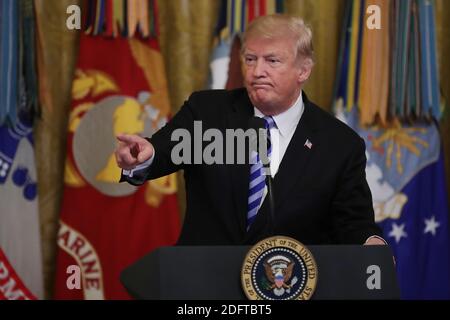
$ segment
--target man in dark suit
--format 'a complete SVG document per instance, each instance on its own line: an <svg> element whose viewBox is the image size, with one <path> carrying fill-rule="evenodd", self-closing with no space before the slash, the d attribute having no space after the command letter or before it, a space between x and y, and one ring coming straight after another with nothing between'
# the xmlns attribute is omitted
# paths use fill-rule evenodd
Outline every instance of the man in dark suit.
<svg viewBox="0 0 450 320"><path fill-rule="evenodd" d="M117 163L123 170L121 180L137 185L184 168L186 185L187 207L184 224L178 244L193 245L208 245L251 244L271 235L290 236L305 244L384 244L380 231L374 221L371 193L365 178L366 157L364 141L351 129L312 103L302 91L302 86L309 77L313 66L312 34L309 28L298 18L281 15L259 17L248 28L243 36L244 88L231 91L205 91L192 94L181 109L167 125L148 139L132 135L120 135L116 155ZM272 178L273 211L271 208L263 168L260 160L242 164L221 162L209 164L176 163L173 151L179 142L174 140L173 133L181 129L197 140L202 138L195 134L195 121L201 121L202 130L214 129L225 137L227 130L248 130L250 119L255 116L263 118L271 144L269 148L270 167L269 174ZM192 156L203 154L206 141L193 141Z"/></svg>

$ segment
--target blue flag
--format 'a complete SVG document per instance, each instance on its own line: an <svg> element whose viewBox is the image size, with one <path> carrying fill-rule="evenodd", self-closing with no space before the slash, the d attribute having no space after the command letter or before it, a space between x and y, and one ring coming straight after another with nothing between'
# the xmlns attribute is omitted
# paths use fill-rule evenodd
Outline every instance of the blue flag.
<svg viewBox="0 0 450 320"><path fill-rule="evenodd" d="M402 299L450 299L450 249L448 196L445 179L443 154L440 142L439 132L434 124L430 125L403 126L399 124L395 127L384 129L377 127L362 128L358 125L357 110L343 114L342 110L337 112L338 117L358 132L366 142L367 158L366 176L373 196L375 219L382 229L384 238L393 250L396 262L397 273Z"/></svg>
<svg viewBox="0 0 450 320"><path fill-rule="evenodd" d="M402 292L402 297L408 299L450 299L450 265L447 193L446 189L443 154L441 150L438 160L433 162L417 173L402 190L408 199L402 211L401 217L397 219L388 219L381 223L384 233L388 236L388 240L392 247L398 260L398 276Z"/></svg>

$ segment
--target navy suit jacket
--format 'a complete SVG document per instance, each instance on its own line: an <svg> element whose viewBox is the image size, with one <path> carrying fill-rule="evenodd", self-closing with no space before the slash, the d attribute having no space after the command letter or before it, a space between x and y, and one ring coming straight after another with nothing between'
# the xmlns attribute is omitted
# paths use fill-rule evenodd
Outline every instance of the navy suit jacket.
<svg viewBox="0 0 450 320"><path fill-rule="evenodd" d="M121 180L137 185L144 183L148 179L154 179L184 169L187 204L185 218L178 245L228 245L251 244L271 235L282 235L292 237L307 245L318 244L363 244L370 235L381 235L381 231L375 223L371 195L365 176L366 157L364 141L349 127L315 105L303 93L304 111L273 181L274 209L273 221L269 211L268 197L266 197L250 230L246 231L247 202L250 164L185 164L175 165L171 160L172 148L179 142L171 140L171 133L178 128L187 129L193 135L194 121L202 121L202 129L217 128L225 135L225 129L247 129L249 120L253 115L253 107L244 88L230 91L214 90L193 93L180 110L169 123L150 138L155 150L155 157L151 167L131 178L122 176ZM304 145L308 139L312 143L311 149Z"/></svg>

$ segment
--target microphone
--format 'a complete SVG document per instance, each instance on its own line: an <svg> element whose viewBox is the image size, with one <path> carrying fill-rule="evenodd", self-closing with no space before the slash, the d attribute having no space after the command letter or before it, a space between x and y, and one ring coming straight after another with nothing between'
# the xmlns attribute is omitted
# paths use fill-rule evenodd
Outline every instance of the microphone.
<svg viewBox="0 0 450 320"><path fill-rule="evenodd" d="M269 226L270 234L273 235L274 233L274 221L275 223L274 204L273 179L271 175L270 164L270 160L268 156L268 151L271 146L271 142L268 138L265 120L259 117L254 116L250 118L248 123L250 129L255 129L256 136L252 134L250 140L250 152L253 151L257 152L260 158L263 165L263 172L266 176L267 193L267 197L269 202Z"/></svg>

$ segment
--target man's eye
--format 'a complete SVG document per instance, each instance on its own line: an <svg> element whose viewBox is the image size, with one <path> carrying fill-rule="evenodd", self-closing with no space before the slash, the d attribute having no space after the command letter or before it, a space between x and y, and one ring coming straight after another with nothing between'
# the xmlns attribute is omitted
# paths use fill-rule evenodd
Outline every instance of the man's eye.
<svg viewBox="0 0 450 320"><path fill-rule="evenodd" d="M247 64L251 64L255 62L256 59L252 57L246 57L245 59L245 63Z"/></svg>
<svg viewBox="0 0 450 320"><path fill-rule="evenodd" d="M274 64L280 63L279 62L279 60L277 59L269 59L269 63L273 65Z"/></svg>

